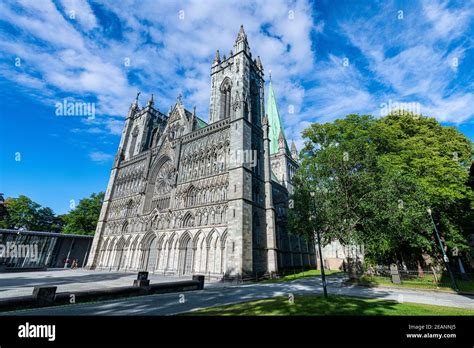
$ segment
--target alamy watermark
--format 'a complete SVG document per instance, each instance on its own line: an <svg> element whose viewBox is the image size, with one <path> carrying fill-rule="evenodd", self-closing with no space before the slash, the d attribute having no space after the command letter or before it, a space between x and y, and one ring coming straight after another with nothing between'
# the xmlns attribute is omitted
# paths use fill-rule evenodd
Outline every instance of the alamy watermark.
<svg viewBox="0 0 474 348"><path fill-rule="evenodd" d="M55 113L58 116L87 116L89 120L95 118L95 103L86 102L80 101L70 101L67 99L65 99L61 102L57 102L55 105L56 110Z"/></svg>
<svg viewBox="0 0 474 348"><path fill-rule="evenodd" d="M255 150L231 150L227 159L227 164L232 166L241 165L248 165L252 168L257 166L258 152Z"/></svg>
<svg viewBox="0 0 474 348"><path fill-rule="evenodd" d="M421 115L421 108L420 103L416 102L401 102L393 101L389 98L388 103L380 103L380 109L381 107L380 114L381 116L385 116L389 114L402 115L407 112L410 112L416 115Z"/></svg>
<svg viewBox="0 0 474 348"><path fill-rule="evenodd" d="M33 263L39 259L38 246L37 244L18 244L14 242L8 242L5 244L0 244L0 258L29 258Z"/></svg>

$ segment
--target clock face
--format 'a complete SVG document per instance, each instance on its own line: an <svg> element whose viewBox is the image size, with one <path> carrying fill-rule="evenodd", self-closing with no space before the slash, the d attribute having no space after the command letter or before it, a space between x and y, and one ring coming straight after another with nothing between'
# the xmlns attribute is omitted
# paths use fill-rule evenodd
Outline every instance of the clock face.
<svg viewBox="0 0 474 348"><path fill-rule="evenodd" d="M155 195L163 195L169 193L174 183L174 169L170 160L169 160L163 164L159 170L157 174L154 191Z"/></svg>

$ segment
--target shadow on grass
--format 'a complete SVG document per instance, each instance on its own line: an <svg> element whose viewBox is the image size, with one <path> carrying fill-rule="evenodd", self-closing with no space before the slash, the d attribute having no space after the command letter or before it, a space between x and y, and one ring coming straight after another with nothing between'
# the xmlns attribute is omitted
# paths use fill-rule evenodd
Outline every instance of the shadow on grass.
<svg viewBox="0 0 474 348"><path fill-rule="evenodd" d="M474 315L474 311L463 309L411 303L400 303L388 300L380 300L356 298L352 297L331 295L326 299L320 296L296 296L293 301L286 297L279 297L224 306L210 308L185 314L187 315L206 316L323 316L347 316L412 315Z"/></svg>

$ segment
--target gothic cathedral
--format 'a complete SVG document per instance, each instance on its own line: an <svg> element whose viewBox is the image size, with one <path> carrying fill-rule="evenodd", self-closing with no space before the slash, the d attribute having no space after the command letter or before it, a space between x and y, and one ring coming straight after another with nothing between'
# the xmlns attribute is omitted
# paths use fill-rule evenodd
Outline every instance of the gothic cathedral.
<svg viewBox="0 0 474 348"><path fill-rule="evenodd" d="M286 221L292 177L297 168L297 153L294 143L289 150L270 80L266 114L264 106L264 72L260 57L253 59L244 29L241 27L234 45L228 57L217 52L211 68L211 91L208 124L184 106L180 96L167 115L155 108L152 95L145 107L140 107L137 98L129 109L107 188L88 262L89 268L124 270L146 270L152 273L171 275L204 274L214 279L259 274L273 274L283 269L315 267L314 244L286 231Z"/></svg>

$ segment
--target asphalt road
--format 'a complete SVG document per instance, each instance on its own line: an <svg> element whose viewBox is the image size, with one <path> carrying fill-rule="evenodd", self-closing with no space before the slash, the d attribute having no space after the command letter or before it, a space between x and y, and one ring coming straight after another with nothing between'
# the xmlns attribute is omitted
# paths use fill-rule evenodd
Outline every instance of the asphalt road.
<svg viewBox="0 0 474 348"><path fill-rule="evenodd" d="M298 302L298 295L311 294L322 294L322 289L320 277L312 277L283 283L251 284L236 285L208 284L204 290L180 293L162 294L121 299L92 303L87 303L56 307L17 311L3 314L4 315L126 315L171 315L203 308L279 296L287 296L294 295L294 300ZM402 302L410 302L471 309L474 310L474 297L428 291L409 290L386 288L370 288L352 285L346 286L343 282L343 278L339 276L328 277L329 285L328 290L329 294L335 294L369 298L386 299Z"/></svg>

